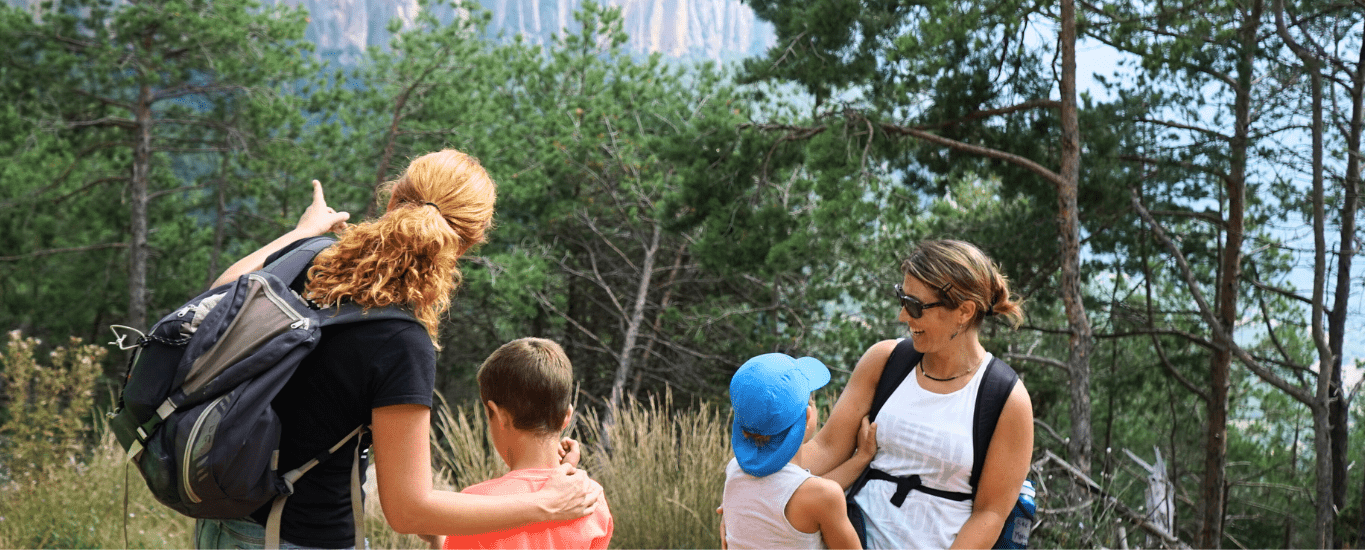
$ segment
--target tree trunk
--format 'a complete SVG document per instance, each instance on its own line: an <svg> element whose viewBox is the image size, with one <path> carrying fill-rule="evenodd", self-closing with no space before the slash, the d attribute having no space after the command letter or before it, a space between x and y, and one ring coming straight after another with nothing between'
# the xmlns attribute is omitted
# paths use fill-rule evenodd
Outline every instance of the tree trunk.
<svg viewBox="0 0 1365 550"><path fill-rule="evenodd" d="M1326 243L1323 170L1322 76L1317 61L1304 58L1309 72L1312 97L1312 179L1313 225L1315 242L1314 274L1311 306L1311 335L1318 348L1320 364L1316 393L1317 401L1312 408L1315 428L1316 509L1315 528L1318 548L1334 547L1335 502L1333 442L1330 413L1333 393L1339 394L1339 381L1335 391L1333 381L1341 378L1334 371L1333 365L1339 365L1339 360L1333 358L1323 330L1323 319L1326 276Z"/></svg>
<svg viewBox="0 0 1365 550"><path fill-rule="evenodd" d="M152 112L152 97L150 85L144 82L140 85L138 98L135 107L134 153L130 193L130 224L129 293L128 324L134 327L146 327L148 293L147 287L149 186L151 158ZM151 35L143 39L145 49L150 49Z"/></svg>
<svg viewBox="0 0 1365 550"><path fill-rule="evenodd" d="M1210 387L1207 405L1207 423L1204 474L1201 486L1202 516L1197 545L1202 548L1220 548L1224 524L1226 492L1227 428L1234 328L1238 317L1238 300L1245 226L1246 167L1250 142L1251 89L1262 4L1258 1L1253 3L1239 30L1240 57L1237 70L1234 108L1235 126L1229 148L1230 166L1225 183L1227 206L1225 235L1218 266L1215 313L1218 326L1214 327L1213 339L1216 347L1210 361Z"/></svg>
<svg viewBox="0 0 1365 550"><path fill-rule="evenodd" d="M396 142L404 112L405 106L411 87L399 95L395 101L395 105L378 164L376 168L376 179L371 191L371 199L366 208L366 218L373 218L378 215L379 207L379 189L387 179L387 175L395 150Z"/></svg>
<svg viewBox="0 0 1365 550"><path fill-rule="evenodd" d="M1316 348L1320 366L1314 400L1310 405L1314 422L1315 478L1316 511L1314 531L1318 548L1340 547L1342 541L1335 528L1337 513L1345 504L1346 458L1346 410L1342 392L1340 339L1335 347L1324 329L1326 283L1328 275L1324 166L1323 75L1324 53L1306 48L1289 33L1283 0L1277 0L1275 4L1277 31L1293 53L1301 60L1308 75L1311 90L1312 204L1312 223L1314 239L1313 284L1310 305L1311 337ZM1342 234L1345 239L1341 248L1343 254L1338 263L1337 293L1334 298L1333 315L1340 309L1344 323L1344 304L1349 301L1350 243L1354 235L1354 211L1350 173L1358 158L1348 154L1347 197L1343 205ZM1354 127L1347 138L1349 148L1358 136ZM1344 327L1331 327L1333 319L1328 318L1329 332L1335 328L1344 333ZM1353 121L1360 114L1357 108L1353 113ZM1312 45L1314 39L1310 36L1305 42Z"/></svg>
<svg viewBox="0 0 1365 550"><path fill-rule="evenodd" d="M640 328L643 324L648 303L647 300L662 232L661 222L655 222L651 240L645 248L635 297L626 326L626 330L619 355L618 364L615 374L607 407L602 420L602 435L608 450L611 444L607 440L610 426L614 425L617 411L623 399L625 382L631 374L633 354L639 336Z"/></svg>
<svg viewBox="0 0 1365 550"><path fill-rule="evenodd" d="M652 332L657 335L661 332L663 318L671 301L673 286L681 269L683 259L686 254L688 246L685 242L680 245L676 252L673 264L669 270L669 278L663 283L664 292L660 300L659 305L652 324ZM646 345L640 366L635 368L630 395L637 398L642 378L643 370L648 364L653 354L656 339L651 339Z"/></svg>
<svg viewBox="0 0 1365 550"><path fill-rule="evenodd" d="M1076 29L1074 0L1062 0L1060 44L1062 55L1062 72L1060 84L1061 147L1060 170L1061 182L1058 186L1058 232L1062 257L1062 295L1069 327L1068 356L1072 431L1068 447L1068 458L1076 467L1089 475L1092 445L1090 383L1090 354L1093 347L1093 335L1084 306L1080 272L1080 228L1077 199L1080 161L1080 137L1076 91Z"/></svg>
<svg viewBox="0 0 1365 550"><path fill-rule="evenodd" d="M426 79L436 70L442 66L442 61L450 49L442 47L429 65L405 88L395 97L393 110L389 127L386 134L381 156L376 169L376 178L374 186L371 191L371 199L366 211L366 218L372 218L377 216L381 207L378 203L378 191L381 185L387 181L387 174L395 152L397 138L402 133L401 124L405 116L406 104L417 88L423 85Z"/></svg>
<svg viewBox="0 0 1365 550"><path fill-rule="evenodd" d="M1344 199L1341 208L1338 268L1332 309L1328 317L1328 339L1335 361L1333 372L1336 392L1330 405L1333 433L1333 466L1335 485L1339 486L1340 498L1333 494L1339 510L1344 508L1346 477L1348 425L1347 420L1348 411L1342 393L1341 378L1344 337L1347 331L1347 310L1350 294L1351 277L1361 176L1361 146L1362 130L1365 125L1365 43L1362 43L1355 67L1351 92L1352 117L1347 138L1347 167L1344 182ZM1365 523L1365 510L1362 510L1362 523Z"/></svg>
<svg viewBox="0 0 1365 550"><path fill-rule="evenodd" d="M227 197L228 175L230 168L229 155L224 153L220 165L220 181L215 187L215 219L213 247L210 253L208 270L205 285L211 285L221 272L220 267L225 238L227 210L226 205Z"/></svg>

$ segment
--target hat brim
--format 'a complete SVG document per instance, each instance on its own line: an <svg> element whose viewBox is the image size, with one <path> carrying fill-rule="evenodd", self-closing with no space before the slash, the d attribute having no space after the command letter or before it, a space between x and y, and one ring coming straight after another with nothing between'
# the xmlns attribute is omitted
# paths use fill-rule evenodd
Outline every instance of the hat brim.
<svg viewBox="0 0 1365 550"><path fill-rule="evenodd" d="M732 423L732 446L738 463L743 471L755 477L762 477L773 473L781 469L795 456L804 440L807 422L804 412L793 425L778 434L771 435L769 441L761 447L755 444L751 439L744 437L742 428L737 417Z"/></svg>
<svg viewBox="0 0 1365 550"><path fill-rule="evenodd" d="M804 374L809 383L807 390L809 392L813 392L823 387L829 383L831 379L831 375L829 369L819 360L812 357L802 357L795 360L796 367Z"/></svg>

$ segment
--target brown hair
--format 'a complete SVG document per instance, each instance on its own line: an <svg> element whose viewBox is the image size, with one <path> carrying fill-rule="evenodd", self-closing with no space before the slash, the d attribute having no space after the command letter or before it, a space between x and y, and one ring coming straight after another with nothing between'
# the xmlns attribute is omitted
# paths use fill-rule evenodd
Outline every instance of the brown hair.
<svg viewBox="0 0 1365 550"><path fill-rule="evenodd" d="M561 347L553 341L541 338L523 338L506 343L497 349L482 364L477 375L481 401L492 401L511 415L514 427L519 430L535 431L547 435L558 435L562 430L562 423L566 413L570 409L573 390L572 365Z"/></svg>
<svg viewBox="0 0 1365 550"><path fill-rule="evenodd" d="M1012 295L1006 278L995 263L973 244L956 240L930 240L921 242L902 263L902 271L933 289L947 308L954 309L969 301L977 304L977 313L970 322L972 327L979 325L987 316L1002 315L1006 323L1016 328L1023 322L1022 299Z"/></svg>
<svg viewBox="0 0 1365 550"><path fill-rule="evenodd" d="M436 343L439 318L450 307L450 296L463 280L456 264L458 259L473 246L483 242L493 214L496 195L496 186L476 159L464 153L449 149L420 156L411 163L401 178L385 184L380 192L390 194L387 210L379 219L351 226L341 234L338 242L318 255L309 273L306 297L321 305L335 305L346 299L368 308L397 304L411 308Z"/></svg>

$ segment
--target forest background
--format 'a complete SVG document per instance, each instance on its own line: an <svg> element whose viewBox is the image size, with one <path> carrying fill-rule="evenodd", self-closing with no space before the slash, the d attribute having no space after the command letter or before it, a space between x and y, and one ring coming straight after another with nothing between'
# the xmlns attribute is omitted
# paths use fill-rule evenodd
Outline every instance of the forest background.
<svg viewBox="0 0 1365 550"><path fill-rule="evenodd" d="M584 3L564 32L545 42L499 35L477 4L425 4L415 18L390 24L391 42L342 67L322 59L305 39L306 11L239 0L72 1L0 9L0 134L0 326L10 331L0 373L0 541L11 547L182 545L183 522L148 504L136 477L127 484L100 419L116 396L126 357L103 346L110 323L142 328L206 286L229 263L292 226L319 178L332 204L359 219L378 215L374 189L421 153L452 146L478 156L499 184L497 228L463 268L465 281L442 332L437 390L450 402L435 430L443 475L455 487L496 468L469 403L475 366L502 341L534 334L563 342L576 367L582 416L575 429L617 507L621 547L717 546L714 514L727 447L727 379L745 358L770 351L819 357L836 371L826 408L860 353L876 340L904 335L890 291L900 258L920 238L971 240L997 260L1027 304L1028 320L1018 332L987 324L984 344L1018 370L1033 396L1037 426L1034 473L1042 509L1033 540L1037 547L1332 547L1360 545L1365 516L1357 401L1359 359L1351 353L1361 274L1353 273L1365 113L1365 1L1272 0L1134 3L1056 1L746 2L775 32L770 50L728 65L631 53L620 10ZM1123 78L1094 77L1099 94L1077 91L1077 43L1109 50L1123 65ZM128 521L145 536L130 543Z"/></svg>

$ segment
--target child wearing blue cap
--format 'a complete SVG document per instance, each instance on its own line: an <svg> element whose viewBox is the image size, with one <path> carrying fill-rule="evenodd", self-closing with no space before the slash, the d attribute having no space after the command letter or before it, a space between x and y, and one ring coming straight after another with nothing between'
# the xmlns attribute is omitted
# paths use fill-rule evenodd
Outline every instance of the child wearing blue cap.
<svg viewBox="0 0 1365 550"><path fill-rule="evenodd" d="M846 514L843 489L849 486L875 455L875 427L863 422L856 454L822 478L811 474L801 466L801 444L815 433L816 413L810 394L830 382L829 369L818 360L810 357L795 359L782 353L769 353L749 359L735 374L729 387L734 416L732 440L735 456L728 465L722 503L722 548L861 548L858 538Z"/></svg>

